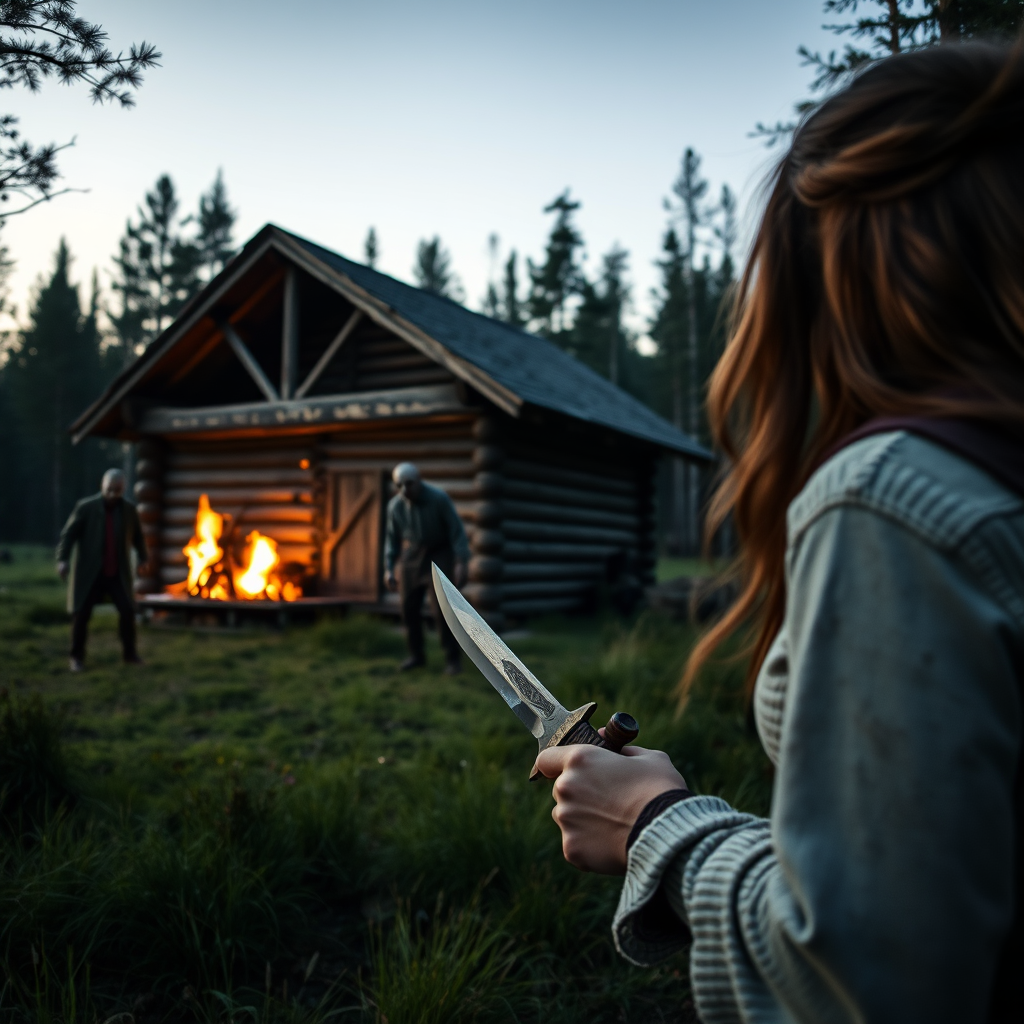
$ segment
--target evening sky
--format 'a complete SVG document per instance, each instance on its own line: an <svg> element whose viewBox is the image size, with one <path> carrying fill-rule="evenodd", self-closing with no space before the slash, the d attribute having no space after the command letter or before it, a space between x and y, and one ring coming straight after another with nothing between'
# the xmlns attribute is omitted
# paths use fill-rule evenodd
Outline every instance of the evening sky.
<svg viewBox="0 0 1024 1024"><path fill-rule="evenodd" d="M89 191L63 196L7 223L2 236L16 262L11 294L23 314L31 284L52 265L52 255L63 234L75 258L74 278L85 284L95 266L106 290L118 239L144 193L163 171L172 174L188 213L222 167L232 203L240 213L235 235L241 243L268 220L360 260L367 228L374 224L381 244L381 269L409 281L417 240L439 233L466 288L468 304L478 309L491 268L487 240L496 231L502 248L540 257L550 221L540 209L568 185L583 204L578 216L592 274L613 242L628 248L636 307L631 321L642 330L666 218L662 205L688 144L700 153L715 196L726 181L740 194L747 233L756 211L756 191L775 154L748 135L756 121L787 118L811 77L794 53L798 45L835 46L822 30L820 0L634 0L626 4L599 0L524 0L516 4L464 0L268 3L263 0L81 0L80 14L105 26L114 49L145 39L163 51L161 66L148 73L133 110L93 106L84 88L46 83L39 95L9 90L2 99L33 142L77 140L60 158L65 185Z"/></svg>

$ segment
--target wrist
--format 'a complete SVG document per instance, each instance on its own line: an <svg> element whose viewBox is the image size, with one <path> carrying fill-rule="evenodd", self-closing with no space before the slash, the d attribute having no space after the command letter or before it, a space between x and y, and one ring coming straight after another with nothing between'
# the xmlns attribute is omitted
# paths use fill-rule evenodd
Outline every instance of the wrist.
<svg viewBox="0 0 1024 1024"><path fill-rule="evenodd" d="M651 799L645 804L633 825L626 841L627 852L631 849L642 831L658 817L672 806L695 795L684 787L664 791Z"/></svg>

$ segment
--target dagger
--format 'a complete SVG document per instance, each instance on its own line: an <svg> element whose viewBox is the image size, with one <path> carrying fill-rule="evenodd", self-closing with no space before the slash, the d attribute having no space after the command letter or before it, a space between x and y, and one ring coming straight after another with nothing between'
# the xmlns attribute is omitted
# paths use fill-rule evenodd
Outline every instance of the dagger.
<svg viewBox="0 0 1024 1024"><path fill-rule="evenodd" d="M625 712L616 712L609 720L603 737L589 722L598 704L591 702L569 712L536 678L497 635L436 565L432 563L432 574L435 591L442 614L460 646L523 724L538 741L539 750L566 745L589 744L620 753L623 746L638 737L639 728L634 718ZM531 782L541 775L535 768L530 777Z"/></svg>

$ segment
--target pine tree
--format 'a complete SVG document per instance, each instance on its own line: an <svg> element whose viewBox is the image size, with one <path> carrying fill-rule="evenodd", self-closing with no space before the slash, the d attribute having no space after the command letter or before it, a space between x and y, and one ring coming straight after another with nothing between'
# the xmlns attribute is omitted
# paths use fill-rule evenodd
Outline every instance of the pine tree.
<svg viewBox="0 0 1024 1024"><path fill-rule="evenodd" d="M418 245L416 265L414 267L414 275L418 285L423 290L461 302L465 296L458 277L451 269L451 255L442 245L439 235L430 240L421 240Z"/></svg>
<svg viewBox="0 0 1024 1024"><path fill-rule="evenodd" d="M797 51L804 65L813 69L815 77L811 84L811 94L827 94L849 81L852 76L869 65L894 54L946 42L982 37L1011 39L1018 35L1024 25L1024 0L824 0L825 16L845 16L853 18L823 25L826 30L851 39L840 54L833 50L826 55L801 45ZM796 122L779 123L770 127L758 122L753 135L765 137L770 146L784 139L796 128ZM795 105L797 116L805 116L819 105L821 99L808 99Z"/></svg>
<svg viewBox="0 0 1024 1024"><path fill-rule="evenodd" d="M497 284L495 280L497 263L499 258L500 239L497 233L491 233L488 238L488 254L489 258L488 281L482 304L482 310L486 315L499 320L501 316L501 302Z"/></svg>
<svg viewBox="0 0 1024 1024"><path fill-rule="evenodd" d="M372 269L375 269L379 258L379 245L377 235L375 229L372 225L368 230L364 243L364 257L366 265Z"/></svg>
<svg viewBox="0 0 1024 1024"><path fill-rule="evenodd" d="M623 315L631 296L625 277L629 254L616 244L603 258L601 274L597 281L591 282L583 278L578 285L580 300L572 328L568 332L568 347L572 354L616 384L622 384L622 368L632 340L623 323Z"/></svg>
<svg viewBox="0 0 1024 1024"><path fill-rule="evenodd" d="M218 170L216 177L208 192L200 197L197 221L198 229L195 242L198 253L197 260L200 279L204 284L213 279L225 266L235 251L232 233L238 213L230 208L222 172Z"/></svg>
<svg viewBox="0 0 1024 1024"><path fill-rule="evenodd" d="M112 318L123 341L146 343L160 333L186 301L200 286L199 272L201 253L198 244L184 239L181 230L188 222L188 218L178 218L179 203L171 177L165 174L157 180L154 190L145 195L145 206L138 209L138 223L128 222L120 246L120 253L114 260L120 274L112 288L122 296L122 315Z"/></svg>
<svg viewBox="0 0 1024 1024"><path fill-rule="evenodd" d="M516 327L522 327L525 322L525 318L521 301L519 297L519 291L517 267L517 251L512 250L504 266L500 304L500 318L506 322Z"/></svg>
<svg viewBox="0 0 1024 1024"><path fill-rule="evenodd" d="M581 287L581 274L576 255L584 242L571 219L582 203L570 199L570 189L566 190L544 209L544 213L554 213L556 217L546 248L544 264L538 266L528 259L528 271L530 279L530 292L527 302L529 317L536 331L557 342L566 343L569 330L568 300Z"/></svg>
<svg viewBox="0 0 1024 1024"><path fill-rule="evenodd" d="M78 290L69 280L71 257L63 239L55 256L53 273L38 289L16 351L4 369L5 389L13 399L15 436L8 441L17 448L23 464L16 489L23 516L17 532L26 539L54 540L75 499L96 489L103 456L96 442L72 448L67 428L74 418L93 400L103 381L97 324L98 297L95 291L89 313L82 314Z"/></svg>
<svg viewBox="0 0 1024 1024"><path fill-rule="evenodd" d="M696 266L697 231L706 224L710 214L703 202L708 190L708 182L700 174L701 159L692 148L687 148L684 154L679 174L671 189L678 200L677 205L666 204L682 227L682 251L687 289L686 391L684 401L684 415L685 429L695 438L699 435L701 424L700 336L698 322ZM685 543L688 550L695 551L699 544L699 514L700 492L699 470L692 463L686 466L685 531Z"/></svg>
<svg viewBox="0 0 1024 1024"><path fill-rule="evenodd" d="M143 71L156 66L161 55L150 43L132 44L128 55L111 52L106 45L107 35L99 24L90 23L76 13L74 0L4 0L0 5L0 88L23 86L36 93L45 79L53 77L63 84L85 83L95 103L111 102L130 108L134 103L133 91L141 85ZM21 201L4 207L5 217L21 213L68 190L54 191L54 183L59 177L56 154L72 144L51 144L35 148L21 137L16 116L0 114L0 204L8 204L14 195Z"/></svg>
<svg viewBox="0 0 1024 1024"><path fill-rule="evenodd" d="M119 252L113 259L116 269L112 289L120 298L120 310L109 315L119 339L122 362L128 363L167 327L183 306L226 265L234 251L232 233L237 214L230 206L222 174L219 170L211 188L201 196L197 214L179 217L180 204L170 175L162 175L137 212L137 222L128 221L119 245ZM185 231L194 224L194 232Z"/></svg>

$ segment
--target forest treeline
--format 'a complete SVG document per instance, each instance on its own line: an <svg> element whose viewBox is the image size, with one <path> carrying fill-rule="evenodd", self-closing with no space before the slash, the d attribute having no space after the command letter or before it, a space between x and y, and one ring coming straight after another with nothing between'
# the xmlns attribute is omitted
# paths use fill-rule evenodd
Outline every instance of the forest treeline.
<svg viewBox="0 0 1024 1024"><path fill-rule="evenodd" d="M21 325L0 343L0 541L53 541L76 498L96 490L102 469L125 460L121 445L94 439L72 448L67 426L173 319L182 306L225 266L235 249L235 220L220 173L193 211L183 212L170 175L162 175L128 222L113 259L110 286L104 294L94 273L85 299L73 278L73 256L62 239L49 273L39 281ZM629 315L634 303L629 277L630 253L616 245L598 259L595 273L584 270L585 241L576 220L581 203L567 188L543 208L552 221L544 251L535 258L512 251L499 260L499 240L491 236L492 275L478 308L488 315L541 334L706 444L709 440L703 408L703 387L724 344L727 305L733 292L737 221L736 200L726 184L715 193L701 174L699 154L687 148L669 197L658 265L661 279L649 298L651 313L645 324ZM846 41L845 49L824 54L801 47L797 54L814 75L809 98L795 106L797 121L865 66L900 51L976 37L1020 35L1024 0L824 0L827 28ZM56 8L32 3L16 24L0 9L0 74L4 84L35 88L47 75L87 83L95 101L129 105L145 71L161 56L150 44L134 45L127 56L107 51L101 27L75 19L57 64L46 42ZM58 194L57 144L34 149L21 139L16 119L0 114L0 228L5 216L26 215L39 202ZM661 484L663 541L672 549L693 552L699 541L699 509L707 480L677 465ZM462 302L466 294L439 234L418 243L411 274L418 286ZM755 127L769 143L786 140L797 122ZM373 227L366 236L364 260L373 267L379 260L381 243ZM0 247L0 289L13 264L9 253Z"/></svg>
<svg viewBox="0 0 1024 1024"><path fill-rule="evenodd" d="M73 256L64 240L59 243L49 274L37 284L22 329L5 341L0 369L0 473L8 485L0 491L0 540L52 542L77 498L96 490L102 469L125 460L121 444L93 439L72 447L67 427L173 320L181 308L224 267L235 251L234 226L236 219L220 172L194 211L183 211L171 176L162 174L128 223L112 261L110 286L103 292L95 272L86 298L74 278ZM598 272L591 278L583 269L585 242L575 220L581 204L566 190L544 209L553 219L545 250L536 260L509 253L500 280L489 283L479 311L544 336L685 428L703 434L697 412L701 382L710 370L723 337L718 312L732 282L732 250L736 235L736 202L727 186L713 204L695 152L687 150L667 208L667 224L662 241L661 284L652 296L654 315L647 326L654 347L644 354L638 344L641 334L626 325L632 298L628 277L629 253L617 246L601 258ZM464 293L442 240L438 236L419 242L411 275L421 288L462 301ZM372 227L366 238L364 258L372 266L379 259L380 243Z"/></svg>

